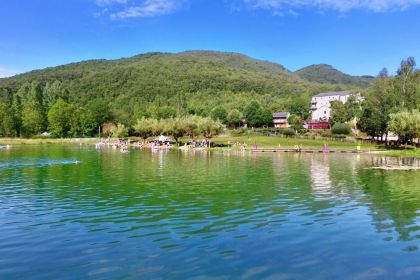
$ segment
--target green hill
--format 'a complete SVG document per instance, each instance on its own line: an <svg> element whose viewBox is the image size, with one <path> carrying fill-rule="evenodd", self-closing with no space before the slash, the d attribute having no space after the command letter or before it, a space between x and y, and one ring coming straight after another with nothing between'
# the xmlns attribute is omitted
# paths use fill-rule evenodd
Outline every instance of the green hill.
<svg viewBox="0 0 420 280"><path fill-rule="evenodd" d="M191 51L176 54L164 53L148 53L132 57L115 60L91 60L33 71L5 79L0 79L0 87L7 87L15 89L24 82L35 80L44 83L59 80L66 83L72 89L76 89L83 84L92 82L90 90L96 90L96 80L106 79L102 83L107 86L107 92L114 90L133 90L129 87L137 85L146 87L152 84L158 88L170 86L169 91L176 89L186 92L192 92L205 89L220 89L231 90L235 92L244 90L262 93L273 90L277 93L282 92L284 88L298 83L298 86L310 84L290 72L281 65L254 59L241 54L207 51ZM273 85L279 86L274 89Z"/></svg>
<svg viewBox="0 0 420 280"><path fill-rule="evenodd" d="M362 87L368 87L371 83L375 77L369 76L352 76L344 73L336 69L329 65L323 64L316 64L301 69L295 72L299 76L304 79L311 82L323 83L328 84L338 84L351 86Z"/></svg>
<svg viewBox="0 0 420 280"><path fill-rule="evenodd" d="M19 88L27 82L37 82L42 87L55 81L60 81L67 92L66 98L68 102L83 108L93 100L100 99L108 104L116 121L127 123L143 112L156 110L163 106L170 106L176 109L178 113L193 113L207 115L214 106L222 105L228 110L235 109L242 110L250 100L256 99L264 106L276 110L287 109L290 102L297 98L308 100L310 96L321 91L347 89L346 87L309 82L290 72L281 65L254 59L241 54L209 51L191 51L176 54L166 53L149 53L116 60L91 60L33 71L12 77L0 79L0 97L16 93Z"/></svg>

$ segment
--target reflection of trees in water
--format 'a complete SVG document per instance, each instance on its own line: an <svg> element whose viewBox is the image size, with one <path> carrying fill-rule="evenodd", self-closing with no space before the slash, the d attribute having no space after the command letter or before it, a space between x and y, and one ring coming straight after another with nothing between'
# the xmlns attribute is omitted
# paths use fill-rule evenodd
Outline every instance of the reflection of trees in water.
<svg viewBox="0 0 420 280"><path fill-rule="evenodd" d="M44 149L25 149L22 155L37 157L66 158L77 158L82 164L61 166L29 167L13 170L13 177L26 183L24 188L13 190L22 195L45 194L44 200L59 206L61 201L66 201L66 207L78 213L92 211L109 214L80 217L80 221L115 222L131 222L138 225L159 224L163 221L174 228L180 224L188 225L198 230L215 231L236 227L241 224L251 223L262 225L278 223L291 218L287 215L297 211L305 211L306 215L316 216L321 213L329 212L333 216L344 209L336 207L352 200L368 206L378 232L395 229L403 240L413 239L420 205L420 171L386 171L365 169L366 167L399 163L406 165L420 163L412 159L401 159L377 156L335 155L276 154L256 155L239 153L213 153L205 151L188 152L166 151L155 153L148 151L135 151L125 154L112 150L91 150L50 146Z"/></svg>
<svg viewBox="0 0 420 280"><path fill-rule="evenodd" d="M377 155L379 156L374 156L367 158L371 160L366 162L366 167L370 167L389 166L420 166L420 160L419 160L415 158L411 158L393 157L381 156Z"/></svg>
<svg viewBox="0 0 420 280"><path fill-rule="evenodd" d="M410 240L419 238L417 234L419 229L418 223L420 208L420 171L396 171L374 170L368 168L373 166L402 165L419 166L420 162L418 159L410 158L403 158L380 156L362 156L330 155L329 157L321 159L316 155L311 161L311 177L315 195L320 194L329 198L329 202L332 202L337 198L341 200L346 196L348 201L353 200L358 201L363 205L369 206L369 213L373 218L376 229L381 232L387 232L395 230L401 240ZM332 207L336 207L336 203L332 203Z"/></svg>
<svg viewBox="0 0 420 280"><path fill-rule="evenodd" d="M419 229L417 224L420 207L420 173L417 171L397 171L375 170L364 169L359 171L358 177L359 181L363 187L364 192L369 195L367 203L371 210L370 213L374 220L375 226L379 232L388 232L394 230L398 233L400 240L411 240L419 237L411 235ZM375 163L382 163L390 161L382 158L383 159L375 159Z"/></svg>
<svg viewBox="0 0 420 280"><path fill-rule="evenodd" d="M126 221L151 223L166 220L174 220L204 222L208 219L227 218L218 222L218 225L229 224L236 218L251 216L250 213L269 211L268 207L276 197L276 191L273 173L272 162L268 160L257 160L237 155L228 156L204 151L197 151L193 153L171 152L132 151L124 155L114 150L103 150L99 151L83 151L78 158L82 163L76 166L64 167L50 167L46 169L33 168L31 172L25 173L26 179L37 178L36 186L45 181L44 191L58 203L65 201L71 202L70 207L77 211L90 212L95 206L95 212L100 213L102 208L109 216L100 215L98 222L115 222L115 215L124 216ZM52 149L46 153L50 156L64 156L62 151ZM81 218L86 221L99 217ZM256 215L255 221L265 219ZM260 206L261 210L256 211Z"/></svg>

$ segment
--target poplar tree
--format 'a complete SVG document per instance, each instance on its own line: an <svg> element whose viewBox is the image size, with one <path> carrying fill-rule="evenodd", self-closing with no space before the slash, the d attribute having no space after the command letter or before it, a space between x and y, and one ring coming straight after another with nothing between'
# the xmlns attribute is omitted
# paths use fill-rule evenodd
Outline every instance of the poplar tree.
<svg viewBox="0 0 420 280"><path fill-rule="evenodd" d="M42 100L42 90L39 84L33 81L30 85L28 90L23 98L22 111L22 126L24 135L29 136L34 134L41 133L45 129L46 125L46 115L43 107Z"/></svg>

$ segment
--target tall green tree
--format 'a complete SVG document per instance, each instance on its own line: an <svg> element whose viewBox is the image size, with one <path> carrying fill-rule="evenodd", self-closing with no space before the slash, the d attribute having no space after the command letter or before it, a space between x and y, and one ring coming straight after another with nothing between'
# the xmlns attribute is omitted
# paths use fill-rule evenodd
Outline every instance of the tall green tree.
<svg viewBox="0 0 420 280"><path fill-rule="evenodd" d="M259 126L263 126L268 127L266 126L271 126L272 122L273 115L272 110L268 108L265 108L261 110L261 112L259 122Z"/></svg>
<svg viewBox="0 0 420 280"><path fill-rule="evenodd" d="M240 126L241 122L241 118L242 116L239 110L235 109L234 109L230 111L227 117L227 124L231 127L235 128L239 126Z"/></svg>
<svg viewBox="0 0 420 280"><path fill-rule="evenodd" d="M7 102L0 100L0 136L3 137L11 137L15 136L15 132L14 127L12 110L10 106Z"/></svg>
<svg viewBox="0 0 420 280"><path fill-rule="evenodd" d="M227 123L227 116L228 116L227 112L225 108L221 106L217 106L213 108L210 114L211 118L214 120L218 120L223 123Z"/></svg>
<svg viewBox="0 0 420 280"><path fill-rule="evenodd" d="M290 113L299 116L301 120L302 119L305 120L309 118L310 114L310 109L309 100L306 99L302 97L297 97L299 98L295 98L290 102L289 107L289 109Z"/></svg>
<svg viewBox="0 0 420 280"><path fill-rule="evenodd" d="M331 104L331 116L330 121L332 124L339 123L344 123L350 120L351 116L351 114L349 117L349 113L347 109L347 108L343 102L339 101L332 101Z"/></svg>
<svg viewBox="0 0 420 280"><path fill-rule="evenodd" d="M262 110L261 105L256 101L252 101L245 107L244 111L245 117L246 117L248 126L252 127L256 127L260 125Z"/></svg>
<svg viewBox="0 0 420 280"><path fill-rule="evenodd" d="M350 121L354 119L355 118L360 118L362 113L361 103L358 99L357 96L352 94L348 99L346 103L337 100L331 102L331 116L330 121L332 124L339 123L345 123Z"/></svg>
<svg viewBox="0 0 420 280"><path fill-rule="evenodd" d="M72 129L73 120L76 110L75 106L67 103L63 99L58 99L54 105L51 108L48 113L49 128L51 133L55 136L60 137L65 137L69 136Z"/></svg>
<svg viewBox="0 0 420 280"><path fill-rule="evenodd" d="M292 128L296 131L299 131L304 128L303 127L301 123L301 119L302 120L298 115L292 114L291 114L288 119L288 123L291 127Z"/></svg>
<svg viewBox="0 0 420 280"><path fill-rule="evenodd" d="M45 111L43 106L42 89L40 85L36 82L32 82L22 98L23 102L22 103L22 130L24 135L28 136L39 133L43 132L46 127L46 116Z"/></svg>
<svg viewBox="0 0 420 280"><path fill-rule="evenodd" d="M394 79L395 83L395 91L402 94L399 97L401 109L402 108L412 109L416 108L418 102L420 101L416 93L417 88L416 85L416 77L415 73L416 69L416 62L413 56L401 61L400 67L397 72L398 76Z"/></svg>
<svg viewBox="0 0 420 280"><path fill-rule="evenodd" d="M81 130L84 135L94 135L103 124L111 120L111 115L110 110L108 104L104 100L100 99L94 99L88 103L84 109L80 111L80 120Z"/></svg>
<svg viewBox="0 0 420 280"><path fill-rule="evenodd" d="M269 126L272 122L272 113L271 109L267 108L262 108L260 104L256 101L252 101L245 107L244 111L245 117L246 115L247 122L249 126L254 127Z"/></svg>
<svg viewBox="0 0 420 280"><path fill-rule="evenodd" d="M28 95L30 90L30 83L26 82L20 86L17 92L13 96L12 103L12 107L13 125L16 132L16 136L20 137L22 134L22 117L23 105L24 101Z"/></svg>
<svg viewBox="0 0 420 280"><path fill-rule="evenodd" d="M388 129L389 115L395 111L398 103L398 97L391 86L391 82L386 69L383 69L380 73L378 77L374 80L373 84L369 89L365 100L363 103L363 109L361 118L359 124L361 130L372 136L377 136L382 137L388 133Z"/></svg>
<svg viewBox="0 0 420 280"><path fill-rule="evenodd" d="M42 91L43 96L44 104L47 110L49 110L56 102L59 98L63 99L64 101L68 102L69 93L64 86L62 82L61 82L57 80L52 83L51 82L47 82L43 89L43 93Z"/></svg>

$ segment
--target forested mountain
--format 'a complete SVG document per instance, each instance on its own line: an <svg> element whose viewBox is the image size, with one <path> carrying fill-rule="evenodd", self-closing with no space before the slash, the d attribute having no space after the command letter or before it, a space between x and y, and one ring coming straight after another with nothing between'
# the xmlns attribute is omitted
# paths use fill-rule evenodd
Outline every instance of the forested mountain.
<svg viewBox="0 0 420 280"><path fill-rule="evenodd" d="M364 87L368 87L373 81L374 77L370 76L352 76L344 73L334 68L330 65L324 64L314 64L296 71L295 73L302 78L308 81L313 82L329 84L338 84L351 86Z"/></svg>
<svg viewBox="0 0 420 280"><path fill-rule="evenodd" d="M310 97L319 92L333 90L361 90L361 88L342 84L362 85L361 80L367 82L370 78L359 78L358 83L329 66L322 65L309 67L317 75L324 73L333 84L311 82L277 64L254 59L240 54L205 51L192 51L175 54L163 53L151 53L115 60L92 60L34 71L0 80L0 136L35 136L47 130L60 137L96 135L99 127L114 127L124 135L141 131L147 123L155 133L159 127L161 132L168 122L159 120L171 118L174 130L178 130L181 124L192 124L190 120L197 120L201 117L202 128L208 129L211 119L233 127L240 125L244 116L249 126L258 127L270 125L272 121L272 112L286 110L292 113L297 130L302 121L309 118ZM364 91L366 98L362 108L356 106L350 110L335 110L332 122L345 122L353 119L357 111L362 129L372 135L386 133L391 112L402 112L401 117L418 112L403 112L419 108L420 76L413 56L402 61L396 77L389 77L385 69L372 85Z"/></svg>
<svg viewBox="0 0 420 280"><path fill-rule="evenodd" d="M109 106L115 120L125 123L131 122L146 111L151 112L162 106L169 106L175 109L178 114L188 113L206 115L217 105L222 105L228 110L236 109L243 111L244 106L252 100L257 100L265 107L275 110L287 109L292 100L301 99L308 101L310 96L321 91L344 89L342 86L321 84L309 82L290 72L281 65L254 59L240 54L208 51L191 51L176 54L164 53L149 53L116 60L91 60L33 71L5 79L0 79L0 95L13 95L26 83L37 82L42 89L58 81L65 92L65 100L79 107L84 107L94 100L101 99Z"/></svg>

